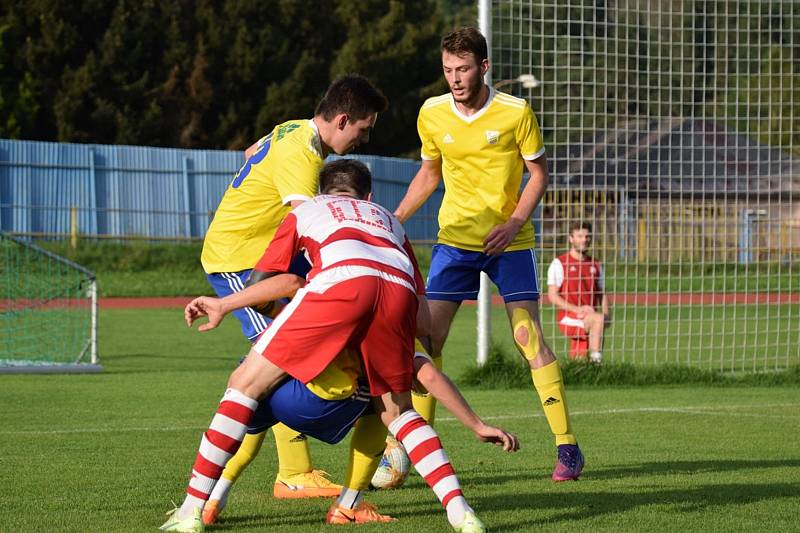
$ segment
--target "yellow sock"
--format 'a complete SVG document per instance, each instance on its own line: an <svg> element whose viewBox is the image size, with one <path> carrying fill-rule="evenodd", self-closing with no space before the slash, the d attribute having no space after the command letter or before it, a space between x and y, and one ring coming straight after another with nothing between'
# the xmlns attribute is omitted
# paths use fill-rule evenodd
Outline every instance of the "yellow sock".
<svg viewBox="0 0 800 533"><path fill-rule="evenodd" d="M540 398L547 421L555 437L556 445L567 444L576 444L577 442L571 428L561 370L557 360L542 367L531 371L534 386Z"/></svg>
<svg viewBox="0 0 800 533"><path fill-rule="evenodd" d="M431 394L422 394L412 391L412 402L414 410L418 412L425 420L428 424L433 425L435 419L436 401Z"/></svg>
<svg viewBox="0 0 800 533"><path fill-rule="evenodd" d="M354 427L351 437L348 467L343 486L353 490L367 490L373 475L382 457L386 442L387 429L377 415L369 415L359 418Z"/></svg>
<svg viewBox="0 0 800 533"><path fill-rule="evenodd" d="M238 478L258 454L266 435L266 430L256 434L246 434L239 449L227 463L221 477L234 483Z"/></svg>
<svg viewBox="0 0 800 533"><path fill-rule="evenodd" d="M312 471L312 465L307 438L306 436L282 424L276 424L272 429L275 437L279 468L278 477L285 479L300 474L306 473Z"/></svg>
<svg viewBox="0 0 800 533"><path fill-rule="evenodd" d="M433 425L435 418L435 411L437 402L433 396L429 394L423 394L412 391L412 401L414 409L423 417L428 424ZM437 369L442 370L443 364L442 355L430 358ZM415 351L428 355L429 353L423 346L419 339L415 339Z"/></svg>

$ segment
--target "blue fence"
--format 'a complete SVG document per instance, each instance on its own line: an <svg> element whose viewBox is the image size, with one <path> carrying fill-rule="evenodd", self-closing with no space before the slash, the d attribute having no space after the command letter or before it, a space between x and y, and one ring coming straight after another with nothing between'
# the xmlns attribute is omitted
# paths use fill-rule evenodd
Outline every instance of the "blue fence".
<svg viewBox="0 0 800 533"><path fill-rule="evenodd" d="M67 237L75 228L80 235L95 238L188 240L202 239L215 210L231 179L243 162L242 152L236 151L172 149L129 146L93 145L8 140L0 139L0 230L18 235L40 237ZM353 156L367 164L374 176L374 200L391 209L398 204L419 167L419 162L404 159L369 156ZM416 241L435 240L437 229L436 217L442 193L439 189L405 226L410 238Z"/></svg>

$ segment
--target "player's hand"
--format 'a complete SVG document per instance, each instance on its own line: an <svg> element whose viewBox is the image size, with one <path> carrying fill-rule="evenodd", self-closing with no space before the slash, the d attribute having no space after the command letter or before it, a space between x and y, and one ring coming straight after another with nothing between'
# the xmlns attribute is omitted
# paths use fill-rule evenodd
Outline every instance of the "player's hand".
<svg viewBox="0 0 800 533"><path fill-rule="evenodd" d="M578 318L584 318L589 314L593 313L595 309L591 306L585 305L584 306L580 306L576 313L575 313Z"/></svg>
<svg viewBox="0 0 800 533"><path fill-rule="evenodd" d="M208 316L208 322L199 326L198 331L204 332L216 328L222 321L225 315L219 298L201 296L193 300L185 307L184 316L188 327L191 327L196 320L204 316Z"/></svg>
<svg viewBox="0 0 800 533"><path fill-rule="evenodd" d="M511 218L506 222L492 228L483 242L484 246L484 253L488 255L499 255L511 244L522 226L523 222L517 219Z"/></svg>
<svg viewBox="0 0 800 533"><path fill-rule="evenodd" d="M504 429L485 424L476 430L475 431L476 437L483 442L492 443L498 446L502 446L505 452L516 452L519 448L519 441L516 435L506 431Z"/></svg>

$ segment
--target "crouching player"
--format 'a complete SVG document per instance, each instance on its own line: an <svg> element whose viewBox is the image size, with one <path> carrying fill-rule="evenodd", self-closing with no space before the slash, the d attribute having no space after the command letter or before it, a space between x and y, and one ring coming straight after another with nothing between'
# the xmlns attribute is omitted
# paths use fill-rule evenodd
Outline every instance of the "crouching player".
<svg viewBox="0 0 800 533"><path fill-rule="evenodd" d="M291 378L283 382L276 391L260 402L247 429L247 434L257 434L265 431L277 423L282 423L296 431L330 444L339 443L354 425L358 428L351 440L348 468L342 493L329 510L326 519L328 524L345 524L394 521L390 516L380 514L374 506L363 500L363 494L368 488L370 480L380 461L387 431L375 414L367 386L362 376L358 354L346 349L316 378L307 384ZM418 390L423 390L432 395L442 404L481 441L494 443L509 452L517 451L520 445L516 436L502 429L485 424L469 405L449 378L434 366L421 344L417 341L414 357L414 371ZM190 307L209 309L211 314L224 315L217 303L204 298L202 303L192 302L187 308L187 321L192 323L197 315ZM229 496L232 485L228 486L215 505L215 519L219 516ZM220 496L215 486L214 493Z"/></svg>
<svg viewBox="0 0 800 533"><path fill-rule="evenodd" d="M483 525L465 500L457 477L435 431L413 410L410 396L418 298L424 299L424 285L411 247L399 221L383 207L370 202L371 177L365 165L348 159L328 163L320 173L321 195L302 204L286 217L256 269L277 274L229 298L237 299L246 292L256 294L261 302L294 295L293 299L255 343L244 363L231 374L227 388L208 430L203 435L183 504L173 512L161 529L167 531L197 531L203 528L201 512L228 459L237 451L260 402L289 375L304 384L314 380L346 347L357 351L376 413L395 438L403 443L415 467L445 506L449 523L458 531L484 531ZM291 261L301 250L307 254L312 266L307 282L287 272ZM252 303L238 300L236 306ZM200 329L209 329L211 322Z"/></svg>

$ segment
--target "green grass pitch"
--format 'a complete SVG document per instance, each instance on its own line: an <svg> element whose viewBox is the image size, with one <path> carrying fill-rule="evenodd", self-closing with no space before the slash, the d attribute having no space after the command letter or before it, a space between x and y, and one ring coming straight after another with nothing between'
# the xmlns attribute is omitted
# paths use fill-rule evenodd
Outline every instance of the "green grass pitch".
<svg viewBox="0 0 800 533"><path fill-rule="evenodd" d="M567 388L574 426L588 461L583 479L558 485L549 480L555 455L551 436L532 390L463 391L480 415L519 434L523 449L513 456L478 442L440 409L437 427L460 478L466 495L491 531L796 531L800 482L800 392L796 387L716 387L677 386L638 388ZM201 433L209 421L231 368L247 348L234 320L227 320L218 331L202 334L184 327L180 310L104 310L100 317L100 352L106 372L95 375L0 375L0 503L0 531L155 531L173 499L180 502ZM323 522L329 501L275 501L270 495L275 472L274 449L269 443L236 487L221 523L208 531L338 531ZM449 531L444 513L421 479L413 475L403 489L369 494L367 498L400 521L380 527L383 531ZM446 356L445 370L457 378L473 357L474 320L460 312ZM341 480L345 470L346 442L334 447L313 441L312 450L316 465ZM495 324L496 337L507 335L504 323ZM374 527L356 527L357 531L374 531Z"/></svg>

